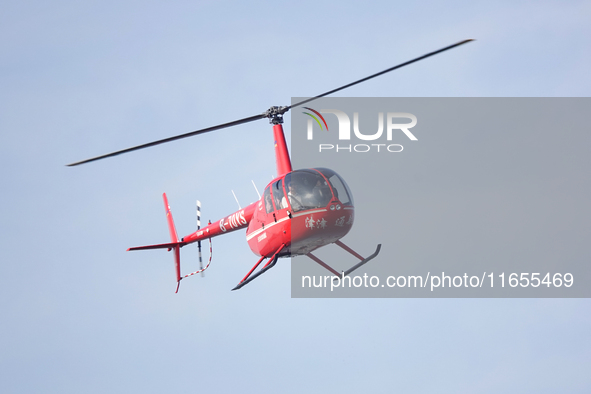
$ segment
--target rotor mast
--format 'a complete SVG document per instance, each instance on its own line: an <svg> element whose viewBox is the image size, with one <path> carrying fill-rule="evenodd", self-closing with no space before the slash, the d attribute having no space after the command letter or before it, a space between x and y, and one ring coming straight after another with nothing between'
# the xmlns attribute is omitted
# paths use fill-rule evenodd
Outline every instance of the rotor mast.
<svg viewBox="0 0 591 394"><path fill-rule="evenodd" d="M280 107L274 106L265 112L265 116L269 118L269 123L273 125L274 148L275 152L277 172L276 176L279 177L284 175L292 171L291 162L282 125L283 123L283 114L289 110L289 107Z"/></svg>

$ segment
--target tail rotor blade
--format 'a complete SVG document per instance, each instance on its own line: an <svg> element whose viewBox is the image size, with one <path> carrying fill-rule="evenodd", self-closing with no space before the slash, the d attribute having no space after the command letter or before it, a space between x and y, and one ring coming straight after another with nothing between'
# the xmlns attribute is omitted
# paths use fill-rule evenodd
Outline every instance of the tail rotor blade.
<svg viewBox="0 0 591 394"><path fill-rule="evenodd" d="M198 252L199 266L201 273L201 277L205 276L204 275L203 270L204 272L202 258L201 241L197 241L198 247ZM197 230L200 230L201 226L201 204L199 200L197 200L196 203L197 223Z"/></svg>

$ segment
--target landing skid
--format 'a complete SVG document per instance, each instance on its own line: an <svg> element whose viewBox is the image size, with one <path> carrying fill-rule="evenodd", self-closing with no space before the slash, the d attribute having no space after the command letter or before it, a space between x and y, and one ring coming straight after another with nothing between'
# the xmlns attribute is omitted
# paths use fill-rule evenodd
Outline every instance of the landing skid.
<svg viewBox="0 0 591 394"><path fill-rule="evenodd" d="M339 240L335 244L354 256L361 260L361 261L344 272L340 273L311 253L305 254L310 258L317 263L332 273L337 277L347 276L348 275L374 258L379 254L381 248L381 244L378 244L374 253L368 257L364 258ZM237 290L241 288L269 270L274 267L278 259L278 256L285 246L283 243L278 250L270 257L268 262L259 271L254 274L253 273L256 269L267 256L262 256L243 279L231 291Z"/></svg>
<svg viewBox="0 0 591 394"><path fill-rule="evenodd" d="M354 251L346 245L340 241L336 241L335 244L354 256L361 260L361 261L352 267L345 271L341 273L338 272L327 264L311 253L305 254L310 258L317 263L332 273L337 277L347 276L348 275L362 266L374 258L378 255L381 249L381 244L378 244L376 249L374 253L366 258L363 257Z"/></svg>
<svg viewBox="0 0 591 394"><path fill-rule="evenodd" d="M276 263L278 259L278 255L285 246L283 243L278 250L272 255L266 265L256 273L251 276L253 272L267 256L262 256L245 277L239 283L236 287L232 289L232 291L237 290L241 288L267 271L273 267Z"/></svg>

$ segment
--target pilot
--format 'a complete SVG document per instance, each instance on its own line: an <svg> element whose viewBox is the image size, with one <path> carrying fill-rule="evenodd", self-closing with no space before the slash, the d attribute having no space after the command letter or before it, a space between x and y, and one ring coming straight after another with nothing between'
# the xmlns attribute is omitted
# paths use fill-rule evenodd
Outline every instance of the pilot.
<svg viewBox="0 0 591 394"><path fill-rule="evenodd" d="M296 187L295 188L291 182L287 186L288 191L287 195L289 199L293 211L297 211L303 208L302 204L299 200L299 194ZM287 201L285 197L283 197L281 203L281 207L283 208L287 208L288 206Z"/></svg>
<svg viewBox="0 0 591 394"><path fill-rule="evenodd" d="M281 199L281 205L280 203L281 209L288 208L287 200L285 196L284 195Z"/></svg>

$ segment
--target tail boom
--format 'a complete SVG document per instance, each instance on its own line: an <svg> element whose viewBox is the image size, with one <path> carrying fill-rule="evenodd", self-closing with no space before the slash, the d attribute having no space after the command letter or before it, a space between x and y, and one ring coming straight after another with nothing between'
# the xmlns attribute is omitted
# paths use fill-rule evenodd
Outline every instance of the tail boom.
<svg viewBox="0 0 591 394"><path fill-rule="evenodd" d="M247 227L254 214L255 208L259 202L253 203L246 207L232 214L206 226L189 235L179 240L166 194L164 192L163 199L170 238L171 242L167 243L133 247L126 250L130 251L158 249L166 249L174 252L175 269L177 284L177 292L182 278L180 264L180 248L188 244L198 242L231 232ZM201 272L205 269L201 269L195 273ZM184 277L193 275L189 274Z"/></svg>

